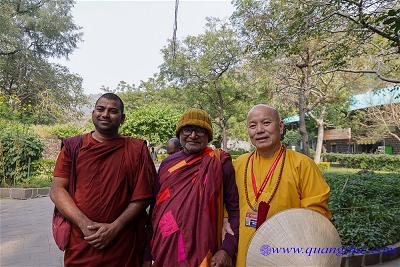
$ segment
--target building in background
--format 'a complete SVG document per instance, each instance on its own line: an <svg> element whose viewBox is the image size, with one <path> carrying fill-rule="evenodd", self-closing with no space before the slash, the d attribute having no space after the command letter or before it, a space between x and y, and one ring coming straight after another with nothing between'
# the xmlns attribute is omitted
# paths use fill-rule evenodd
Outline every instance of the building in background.
<svg viewBox="0 0 400 267"><path fill-rule="evenodd" d="M350 127L345 129L326 129L324 132L324 148L326 152L337 153L375 153L396 154L400 154L400 141L390 135L383 133L381 135L372 137L359 137L355 138L352 134L352 130ZM350 114L359 111L363 111L368 112L368 109L385 107L387 105L400 105L400 87L388 87L371 92L355 95L351 97L351 105L348 111ZM284 122L287 127L293 129L298 128L299 116L295 115L284 119ZM400 129L396 126L392 131L398 136L400 136ZM310 140L311 147L315 147L315 140Z"/></svg>

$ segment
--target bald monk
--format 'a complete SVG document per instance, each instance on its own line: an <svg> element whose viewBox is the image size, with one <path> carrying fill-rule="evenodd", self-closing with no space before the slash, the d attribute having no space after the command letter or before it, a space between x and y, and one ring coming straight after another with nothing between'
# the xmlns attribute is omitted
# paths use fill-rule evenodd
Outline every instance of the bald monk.
<svg viewBox="0 0 400 267"><path fill-rule="evenodd" d="M239 195L240 218L238 256L236 266L245 266L246 254L249 242L256 230L257 224L260 225L264 220L281 211L292 208L308 208L320 213L329 219L331 214L327 206L330 190L316 164L308 157L302 154L285 148L280 141L284 130L284 125L280 118L278 111L274 108L266 105L255 105L247 114L247 128L249 137L256 150L238 157L234 163L236 179Z"/></svg>

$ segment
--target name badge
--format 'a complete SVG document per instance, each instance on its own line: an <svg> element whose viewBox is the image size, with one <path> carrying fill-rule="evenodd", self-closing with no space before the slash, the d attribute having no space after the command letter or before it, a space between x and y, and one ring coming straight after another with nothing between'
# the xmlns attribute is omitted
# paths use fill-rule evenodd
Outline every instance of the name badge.
<svg viewBox="0 0 400 267"><path fill-rule="evenodd" d="M258 213L251 210L248 210L246 213L245 222L245 226L250 227L256 228L257 224L257 221Z"/></svg>

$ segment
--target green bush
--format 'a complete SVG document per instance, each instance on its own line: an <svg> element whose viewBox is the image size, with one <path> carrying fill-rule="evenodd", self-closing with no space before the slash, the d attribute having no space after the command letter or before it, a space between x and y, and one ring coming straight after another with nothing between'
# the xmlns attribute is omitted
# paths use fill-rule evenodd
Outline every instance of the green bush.
<svg viewBox="0 0 400 267"><path fill-rule="evenodd" d="M323 171L329 171L330 169L330 163L328 162L321 162L317 164L320 170Z"/></svg>
<svg viewBox="0 0 400 267"><path fill-rule="evenodd" d="M69 124L59 124L52 127L51 126L50 132L54 135L56 135L59 139L63 140L63 139L77 135L84 133L84 129L75 125Z"/></svg>
<svg viewBox="0 0 400 267"><path fill-rule="evenodd" d="M168 154L157 154L157 161L161 162L163 160L169 156Z"/></svg>
<svg viewBox="0 0 400 267"><path fill-rule="evenodd" d="M301 136L298 130L286 130L284 137L284 138L282 141L282 143L289 147L293 146L297 146L298 144L301 140Z"/></svg>
<svg viewBox="0 0 400 267"><path fill-rule="evenodd" d="M350 173L328 172L323 174L331 188L331 193L329 205L333 215L333 222L337 229L342 240L342 245L345 246L365 247L369 248L378 247L384 247L400 241L400 173L379 173L368 172Z"/></svg>
<svg viewBox="0 0 400 267"><path fill-rule="evenodd" d="M124 123L120 129L121 134L138 138L149 140L151 144L157 145L158 144L163 144L167 142L169 138L175 136L176 123L178 120L181 114L174 106L165 105L151 104L152 105L141 106L126 114L127 117Z"/></svg>
<svg viewBox="0 0 400 267"><path fill-rule="evenodd" d="M39 175L34 175L30 177L27 178L17 185L17 187L28 188L34 188L49 187L51 186L52 178L51 176L41 174Z"/></svg>
<svg viewBox="0 0 400 267"><path fill-rule="evenodd" d="M55 165L55 160L35 160L37 161L33 161L31 167L32 171L32 175L21 182L18 186L25 187L48 187L51 185L52 177L52 173L54 169Z"/></svg>
<svg viewBox="0 0 400 267"><path fill-rule="evenodd" d="M41 159L43 160L36 160L32 162L32 175L46 175L51 177L55 166L55 160L45 160Z"/></svg>
<svg viewBox="0 0 400 267"><path fill-rule="evenodd" d="M391 171L400 172L400 156L396 155L376 154L350 154L328 153L323 154L325 161L334 162L338 162L341 166L349 168L364 169L374 171Z"/></svg>
<svg viewBox="0 0 400 267"><path fill-rule="evenodd" d="M40 138L28 128L19 124L4 124L0 129L0 174L2 178L1 182L3 186L11 185L15 185L21 182L29 176L31 172L31 165L32 161L40 158L43 150L43 144Z"/></svg>

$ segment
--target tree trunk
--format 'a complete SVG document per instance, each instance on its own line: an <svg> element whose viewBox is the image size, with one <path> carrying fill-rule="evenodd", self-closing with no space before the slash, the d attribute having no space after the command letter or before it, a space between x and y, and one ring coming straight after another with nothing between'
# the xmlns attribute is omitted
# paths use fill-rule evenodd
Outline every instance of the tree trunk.
<svg viewBox="0 0 400 267"><path fill-rule="evenodd" d="M323 144L324 128L325 125L324 118L326 112L326 108L327 107L323 106L321 111L319 119L318 119L311 115L311 116L315 121L317 125L318 129L317 141L316 152L314 158L314 160L316 164L320 163L321 159L322 149Z"/></svg>
<svg viewBox="0 0 400 267"><path fill-rule="evenodd" d="M225 151L227 151L228 148L227 147L228 136L227 135L227 128L225 124L224 123L222 130L222 149Z"/></svg>
<svg viewBox="0 0 400 267"><path fill-rule="evenodd" d="M306 128L305 117L305 102L304 89L300 90L299 91L299 118L300 116L299 123L299 131L301 135L303 147L302 148L302 153L308 156L309 154L309 144L308 133Z"/></svg>
<svg viewBox="0 0 400 267"><path fill-rule="evenodd" d="M314 158L314 160L316 164L320 163L322 150L323 141L324 129L324 123L323 118L320 118L317 122L318 128L317 143L316 150Z"/></svg>

